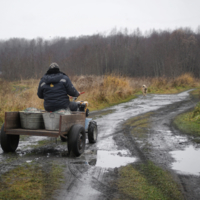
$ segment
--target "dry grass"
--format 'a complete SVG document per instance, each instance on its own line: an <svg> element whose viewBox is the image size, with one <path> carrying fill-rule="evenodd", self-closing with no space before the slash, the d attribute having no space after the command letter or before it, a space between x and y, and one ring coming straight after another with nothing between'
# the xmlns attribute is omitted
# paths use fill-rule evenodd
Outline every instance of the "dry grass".
<svg viewBox="0 0 200 200"><path fill-rule="evenodd" d="M151 81L150 87L148 88L149 92L154 93L175 93L183 90L186 89L197 87L199 87L199 80L195 79L191 74L184 74L174 79L172 79L164 77L153 78Z"/></svg>
<svg viewBox="0 0 200 200"><path fill-rule="evenodd" d="M82 92L86 92L77 99L80 100L85 100L89 102L89 110L95 110L119 103L134 97L135 94L141 94L142 90L142 85L146 84L149 93L171 93L186 89L190 87L195 87L199 86L198 81L193 78L190 74L185 74L175 79L171 79L163 77L157 78L133 78L113 75L101 76L76 76L70 77L74 85L78 91ZM15 82L9 82L1 80L0 83L0 123L2 123L4 119L4 115L5 111L16 111L23 110L28 107L35 107L43 110L43 101L37 97L37 91L39 80L29 79L31 80L23 80Z"/></svg>
<svg viewBox="0 0 200 200"><path fill-rule="evenodd" d="M172 87L187 87L189 84L189 86L194 87L196 86L196 81L191 74L187 73L189 74L184 74L178 77L172 81Z"/></svg>
<svg viewBox="0 0 200 200"><path fill-rule="evenodd" d="M23 110L28 107L36 107L42 109L43 107L43 101L38 98L37 95L37 85L39 81L35 80L31 80L23 81L24 80L17 82L13 82L1 81L0 85L0 106L1 104L0 111L0 122L4 121L3 120L5 111L16 111Z"/></svg>

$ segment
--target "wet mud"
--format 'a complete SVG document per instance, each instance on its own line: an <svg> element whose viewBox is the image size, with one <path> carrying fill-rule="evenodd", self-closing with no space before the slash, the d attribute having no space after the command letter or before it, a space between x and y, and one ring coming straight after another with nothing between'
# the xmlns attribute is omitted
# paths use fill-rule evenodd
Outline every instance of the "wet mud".
<svg viewBox="0 0 200 200"><path fill-rule="evenodd" d="M10 170L23 163L28 163L35 162L45 166L50 162L54 162L64 167L64 181L61 185L60 189L55 191L51 199L68 200L77 200L82 199L93 200L116 199L121 197L120 193L117 189L114 183L118 177L118 171L120 167L132 163L143 162L150 160L159 166L170 171L176 181L181 185L183 193L186 199L198 199L200 195L200 167L198 167L200 163L200 145L193 143L193 138L183 134L173 126L172 121L175 116L194 107L197 101L191 97L189 91L178 94L168 95L163 95L149 94L145 97L141 96L126 103L123 103L98 112L91 112L89 117L92 117L98 123L98 142L94 144L89 144L87 140L85 153L76 158L72 155L68 155L67 142L61 142L60 137L56 140L45 137L25 137L21 138L19 146L15 154L5 154L0 148L0 175ZM197 166L192 168L195 164ZM192 154L193 158L189 155Z"/></svg>

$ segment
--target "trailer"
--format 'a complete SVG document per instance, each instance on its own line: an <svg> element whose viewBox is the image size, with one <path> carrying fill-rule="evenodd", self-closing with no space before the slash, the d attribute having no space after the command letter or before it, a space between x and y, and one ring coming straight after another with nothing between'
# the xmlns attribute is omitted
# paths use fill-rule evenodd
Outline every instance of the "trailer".
<svg viewBox="0 0 200 200"><path fill-rule="evenodd" d="M0 137L1 148L2 148L4 152L15 152L18 146L20 138L20 135L37 136L44 136L57 138L58 136L63 142L67 142L68 150L69 154L72 151L75 156L79 156L83 153L85 149L86 139L86 132L87 134L89 143L96 143L98 134L97 125L95 121L90 118L86 118L86 112L75 111L70 115L60 115L59 122L59 129L54 131L50 130L42 129L26 129L21 126L20 116L19 112L5 112L5 120L3 125L2 125Z"/></svg>

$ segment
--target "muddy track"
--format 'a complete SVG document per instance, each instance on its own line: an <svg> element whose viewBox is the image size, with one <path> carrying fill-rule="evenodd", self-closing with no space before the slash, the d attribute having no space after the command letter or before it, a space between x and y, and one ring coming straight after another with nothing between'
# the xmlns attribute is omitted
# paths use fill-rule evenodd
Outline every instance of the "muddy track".
<svg viewBox="0 0 200 200"><path fill-rule="evenodd" d="M172 126L172 121L175 116L194 107L197 101L192 99L188 92L184 92L176 95L157 95L149 94L145 97L140 96L136 99L130 101L99 112L93 112L89 115L97 121L99 134L97 143L92 145L87 142L85 153L77 158L67 155L67 143L63 143L58 139L58 143L52 142L40 147L26 147L37 143L38 137L31 139L28 138L24 141L20 141L20 145L15 155L5 154L0 149L0 174L4 173L9 170L27 161L33 161L45 167L49 163L54 162L60 165L64 166L64 182L59 190L55 191L51 199L66 200L100 200L122 198L123 196L118 190L115 184L118 177L119 167L127 165L129 163L144 163L149 160L153 161L157 165L169 171L173 175L175 180L180 183L182 190L186 199L197 199L200 195L200 188L199 190L200 179L198 175L193 175L183 174L173 169L172 164L176 161L170 152L176 150L182 150L189 145L193 145L191 138L184 135ZM130 199L127 195L123 197Z"/></svg>
<svg viewBox="0 0 200 200"><path fill-rule="evenodd" d="M133 155L137 155L143 163L149 160L153 161L156 165L161 167L166 170L170 171L176 181L180 184L182 192L187 200L193 199L197 200L200 196L200 179L199 175L187 174L183 174L172 169L172 163L175 161L170 152L177 150L182 150L189 145L192 145L200 149L200 146L192 142L193 137L189 137L173 126L173 120L177 115L190 110L193 108L197 100L193 99L191 98L165 106L155 111L151 114L149 118L150 122L150 127L146 130L147 138L138 139L133 137L133 134L130 133L130 129L135 127L128 126L121 132L124 132L123 136L119 137L120 138L115 137L116 142L123 144L131 151ZM197 157L197 163L199 160Z"/></svg>
<svg viewBox="0 0 200 200"><path fill-rule="evenodd" d="M186 199L197 199L200 195L198 190L199 180L200 180L198 176L190 175L182 175L170 168L174 160L170 153L171 151L176 150L191 143L189 139L183 144L181 141L182 134L172 126L172 121L175 116L194 107L196 102L189 96L185 97L184 95L177 98L175 95L158 95L158 100L158 104L165 104L160 102L167 98L168 103L157 109L152 109L152 107L156 106L156 101L151 106L151 100L141 98L128 103L113 107L111 111L107 110L109 114L105 116L101 116L101 113L93 113L93 116L100 116L101 118L96 117L99 125L99 145L88 146L88 152L93 149L97 149L96 160L101 159L98 155L98 151L108 151L117 150L120 157L132 157L136 158L136 163L140 162L144 163L149 160L153 161L157 165L169 171L173 175L175 180L181 185L182 191ZM72 158L72 162L67 164L69 169L75 178L72 185L67 190L62 199L81 199L111 199L119 197L123 199L123 195L117 191L114 183L118 176L118 167L102 167L85 165L84 160L76 162L75 164ZM140 116L140 120L146 117L144 108L148 107L146 110L152 112L148 116L149 124L148 128L143 128L146 135L145 137L139 139L132 134L134 127L126 124L127 120L131 117L136 121L134 118ZM155 99L157 97L152 95L148 99ZM124 150L128 150L128 154L120 152ZM122 109L124 113L122 111L118 113L116 111ZM130 199L127 195L125 199ZM109 141L112 137L113 141ZM150 103L150 105L144 103ZM106 120L109 123L105 123ZM87 158L87 154L84 158ZM141 124L136 125L140 126Z"/></svg>

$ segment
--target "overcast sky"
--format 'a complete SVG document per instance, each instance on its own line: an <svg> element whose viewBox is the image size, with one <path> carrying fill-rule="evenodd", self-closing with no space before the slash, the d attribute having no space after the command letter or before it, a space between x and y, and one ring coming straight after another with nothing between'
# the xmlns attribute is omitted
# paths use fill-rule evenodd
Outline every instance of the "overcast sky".
<svg viewBox="0 0 200 200"><path fill-rule="evenodd" d="M84 35L92 35L98 33L108 34L114 27L118 30L126 28L131 32L137 28L139 28L143 33L152 29L161 30L169 29L172 30L182 27L189 27L195 32L200 24L200 0L0 0L0 5L1 9L0 16L0 39L8 39L13 37L30 39L40 37L47 39L51 39L55 37L70 37Z"/></svg>

